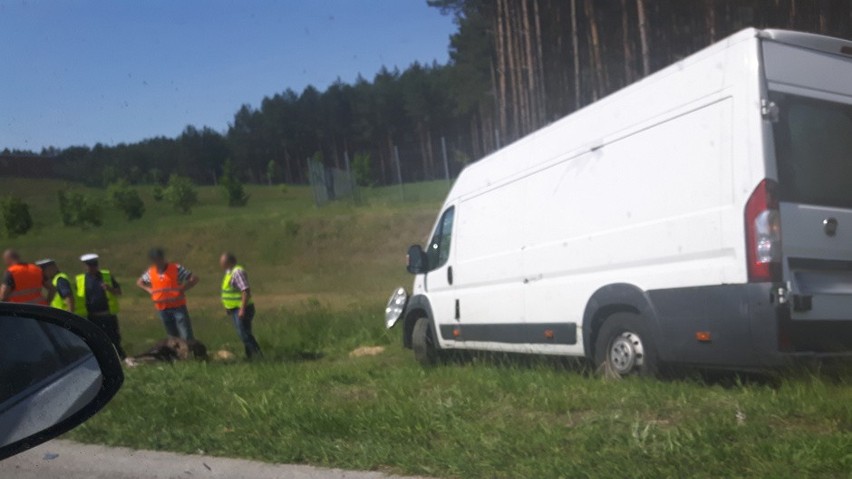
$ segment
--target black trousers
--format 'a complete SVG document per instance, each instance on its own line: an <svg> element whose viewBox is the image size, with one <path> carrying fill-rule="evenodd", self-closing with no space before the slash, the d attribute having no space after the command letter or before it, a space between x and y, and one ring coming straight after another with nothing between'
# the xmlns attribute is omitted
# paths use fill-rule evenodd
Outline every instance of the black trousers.
<svg viewBox="0 0 852 479"><path fill-rule="evenodd" d="M118 355L122 360L126 358L126 354L121 345L121 339L117 316L109 314L91 314L87 317L91 322L98 326L101 330L105 332L114 346Z"/></svg>

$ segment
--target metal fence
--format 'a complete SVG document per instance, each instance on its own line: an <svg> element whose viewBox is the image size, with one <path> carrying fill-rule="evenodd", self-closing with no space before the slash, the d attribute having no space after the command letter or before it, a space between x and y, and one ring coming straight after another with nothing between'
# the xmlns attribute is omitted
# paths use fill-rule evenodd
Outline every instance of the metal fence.
<svg viewBox="0 0 852 479"><path fill-rule="evenodd" d="M357 201L358 197L357 185L354 176L348 171L326 166L316 159L308 159L308 175L315 202L317 206L323 206L334 200L347 199L351 198Z"/></svg>
<svg viewBox="0 0 852 479"><path fill-rule="evenodd" d="M494 137L485 142L480 138L473 142L467 135L457 134L451 137L438 136L423 144L415 138L401 138L401 141L375 148L367 152L371 157L368 184L379 186L398 186L400 200L406 200L405 184L427 181L444 180L449 185L465 166L490 153L501 144L499 136L496 131ZM356 202L360 200L355 174L350 167L350 158L347 151L338 157L344 161L333 166L327 166L317 159L308 159L308 176L316 204L321 207L332 201L353 198ZM472 147L475 142L478 146Z"/></svg>

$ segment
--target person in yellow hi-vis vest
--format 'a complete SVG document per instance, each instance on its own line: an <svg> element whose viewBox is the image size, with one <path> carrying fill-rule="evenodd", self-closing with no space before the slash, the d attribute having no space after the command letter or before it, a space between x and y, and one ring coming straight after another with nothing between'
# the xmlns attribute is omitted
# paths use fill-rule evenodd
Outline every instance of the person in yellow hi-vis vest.
<svg viewBox="0 0 852 479"><path fill-rule="evenodd" d="M99 269L99 256L95 254L85 254L79 258L84 263L85 273L76 276L76 301L81 304L77 308L83 315L105 332L113 344L120 358L124 359L126 355L122 347L117 314L119 310L118 296L122 294L121 287L109 270Z"/></svg>
<svg viewBox="0 0 852 479"><path fill-rule="evenodd" d="M262 352L252 332L252 324L255 314L255 308L247 275L243 267L237 264L237 260L234 254L227 252L220 255L220 266L225 272L221 288L221 298L223 306L233 323L240 339L243 342L247 358L252 359L262 357Z"/></svg>
<svg viewBox="0 0 852 479"><path fill-rule="evenodd" d="M41 268L43 272L45 280L49 281L53 287L53 291L51 291L50 306L57 309L61 309L70 312L79 312L75 307L75 292L69 276L60 270L55 260L49 258L45 258L34 263Z"/></svg>

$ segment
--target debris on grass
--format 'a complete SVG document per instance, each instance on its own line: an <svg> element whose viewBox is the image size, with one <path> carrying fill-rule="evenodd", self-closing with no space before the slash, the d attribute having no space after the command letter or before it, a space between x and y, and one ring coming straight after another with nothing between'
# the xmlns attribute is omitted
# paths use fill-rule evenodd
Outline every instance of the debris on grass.
<svg viewBox="0 0 852 479"><path fill-rule="evenodd" d="M385 346L365 346L357 348L349 353L349 358L354 358L368 356L376 356L383 353L385 350Z"/></svg>
<svg viewBox="0 0 852 479"><path fill-rule="evenodd" d="M230 351L222 349L215 352L212 358L217 361L232 361L236 359L236 355Z"/></svg>

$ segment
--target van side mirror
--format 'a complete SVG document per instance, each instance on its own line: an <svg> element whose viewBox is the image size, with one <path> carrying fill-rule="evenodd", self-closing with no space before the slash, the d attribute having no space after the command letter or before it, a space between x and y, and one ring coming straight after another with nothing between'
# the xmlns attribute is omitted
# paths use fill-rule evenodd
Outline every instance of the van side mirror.
<svg viewBox="0 0 852 479"><path fill-rule="evenodd" d="M412 274L421 274L427 272L427 256L420 245L413 245L409 247L407 255L408 260L407 271Z"/></svg>
<svg viewBox="0 0 852 479"><path fill-rule="evenodd" d="M123 373L116 351L105 334L93 323L65 311L42 306L6 303L0 303L0 460L40 444L77 426L100 410L118 391L123 381Z"/></svg>

